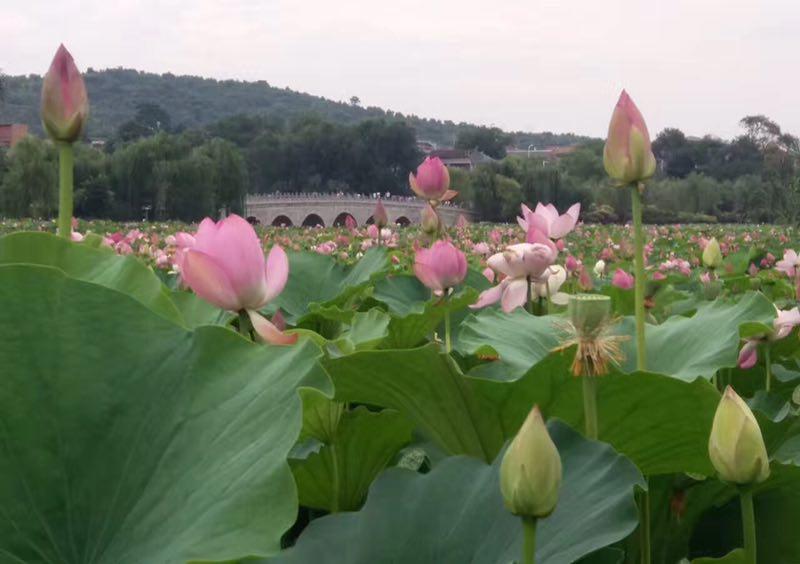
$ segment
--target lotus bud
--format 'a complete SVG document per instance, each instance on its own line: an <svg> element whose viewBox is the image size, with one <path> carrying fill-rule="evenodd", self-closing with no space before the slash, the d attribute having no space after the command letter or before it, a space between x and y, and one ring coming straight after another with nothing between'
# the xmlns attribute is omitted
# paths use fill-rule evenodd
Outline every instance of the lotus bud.
<svg viewBox="0 0 800 564"><path fill-rule="evenodd" d="M723 259L719 243L716 238L712 238L706 245L702 255L702 261L707 268L717 269L721 265Z"/></svg>
<svg viewBox="0 0 800 564"><path fill-rule="evenodd" d="M421 224L423 232L430 235L434 235L440 232L440 220L438 215L434 209L430 205L426 205L421 212Z"/></svg>
<svg viewBox="0 0 800 564"><path fill-rule="evenodd" d="M578 335L582 338L592 338L600 334L607 325L611 317L611 299L609 296L597 294L577 294L570 297L568 305L568 313L572 324L575 328Z"/></svg>
<svg viewBox="0 0 800 564"><path fill-rule="evenodd" d="M770 476L769 460L760 428L751 410L731 387L727 386L715 414L709 439L709 456L720 478L725 481L742 485L762 482Z"/></svg>
<svg viewBox="0 0 800 564"><path fill-rule="evenodd" d="M374 210L373 215L374 224L379 228L385 227L388 223L388 215L383 205L381 200L379 199Z"/></svg>
<svg viewBox="0 0 800 564"><path fill-rule="evenodd" d="M89 101L85 85L71 55L64 46L60 45L48 71L43 80L41 96L41 118L44 129L54 141L72 143L79 139L88 118L89 108Z"/></svg>
<svg viewBox="0 0 800 564"><path fill-rule="evenodd" d="M551 514L557 504L562 478L562 466L559 453L548 432L538 406L534 406L525 420L503 456L500 469L500 488L507 509L515 515L531 518L543 518Z"/></svg>
<svg viewBox="0 0 800 564"><path fill-rule="evenodd" d="M595 264L593 271L597 277L604 277L606 268L606 263L603 259L599 259Z"/></svg>
<svg viewBox="0 0 800 564"><path fill-rule="evenodd" d="M450 183L450 179L448 169L438 157L426 157L425 161L418 166L416 173L409 173L409 183L412 190L416 195L423 199L434 202L444 199L448 191Z"/></svg>
<svg viewBox="0 0 800 564"><path fill-rule="evenodd" d="M651 148L651 143L648 131L642 115L627 93L623 90L613 113L604 150L603 160L606 171L611 178L616 180L622 185L640 182L649 178L656 172L656 161Z"/></svg>

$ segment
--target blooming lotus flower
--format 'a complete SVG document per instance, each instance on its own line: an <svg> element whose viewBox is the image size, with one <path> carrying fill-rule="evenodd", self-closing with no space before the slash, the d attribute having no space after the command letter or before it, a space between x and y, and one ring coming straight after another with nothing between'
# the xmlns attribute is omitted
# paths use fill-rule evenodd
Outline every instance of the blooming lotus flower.
<svg viewBox="0 0 800 564"><path fill-rule="evenodd" d="M525 305L528 295L528 287L530 282L543 282L551 273L550 267L555 261L557 254L555 250L543 244L519 243L508 247L502 252L491 256L487 261L488 266L496 272L505 276L500 284L481 293L477 302L469 307L476 308L481 308L500 301L503 311L507 313Z"/></svg>
<svg viewBox="0 0 800 564"><path fill-rule="evenodd" d="M54 141L69 143L76 141L80 136L88 119L89 109L89 101L84 82L77 68L71 55L64 46L60 45L48 71L43 80L41 98L41 118L44 129Z"/></svg>
<svg viewBox="0 0 800 564"><path fill-rule="evenodd" d="M532 296L544 299L549 299L553 304L560 305L566 305L569 301L569 295L560 291L560 289L567 279L567 272L565 268L559 265L554 265L549 268L550 273L548 277L542 281L532 283Z"/></svg>
<svg viewBox="0 0 800 564"><path fill-rule="evenodd" d="M288 280L289 266L287 255L279 245L274 245L266 261L258 237L250 224L238 215L232 215L216 223L208 217L201 223L195 236L195 245L186 250L182 260L181 273L184 282L200 297L216 306L229 311L247 313L257 334L272 344L291 344L297 340L297 335L285 335L257 311L280 294Z"/></svg>
<svg viewBox="0 0 800 564"><path fill-rule="evenodd" d="M775 269L784 273L791 278L795 278L798 272L798 268L800 268L800 257L794 250L788 249L784 251L783 259L775 263Z"/></svg>
<svg viewBox="0 0 800 564"><path fill-rule="evenodd" d="M450 179L448 169L438 157L427 157L418 167L416 173L409 173L409 183L412 190L417 196L436 205L441 201L452 199L458 193L449 190Z"/></svg>
<svg viewBox="0 0 800 564"><path fill-rule="evenodd" d="M656 161L651 148L651 143L648 131L642 115L625 90L623 90L613 113L604 150L603 160L606 171L611 178L617 180L620 184L625 185L645 180L654 175L656 168Z"/></svg>
<svg viewBox="0 0 800 564"><path fill-rule="evenodd" d="M731 387L727 386L715 414L709 439L709 456L714 467L722 480L738 484L749 484L762 482L770 476L769 460L761 431L752 411Z"/></svg>
<svg viewBox="0 0 800 564"><path fill-rule="evenodd" d="M612 285L618 288L625 290L631 290L634 286L634 277L622 269L616 269L616 270L612 279Z"/></svg>
<svg viewBox="0 0 800 564"><path fill-rule="evenodd" d="M765 341L773 341L782 339L788 336L796 326L800 326L800 311L797 306L789 310L777 310L776 317L773 321L773 331L770 333L747 339L739 354L738 361L739 368L744 369L749 369L756 365L758 358L757 350L760 342Z"/></svg>
<svg viewBox="0 0 800 564"><path fill-rule="evenodd" d="M467 262L464 254L448 241L437 241L428 249L422 248L417 250L415 254L414 273L420 281L437 295L443 295L445 291L458 285L464 280L467 272Z"/></svg>
<svg viewBox="0 0 800 564"><path fill-rule="evenodd" d="M500 468L500 487L505 505L510 512L519 516L535 518L543 518L551 514L557 504L562 478L562 465L559 453L548 432L537 405L533 407L503 456Z"/></svg>
<svg viewBox="0 0 800 564"><path fill-rule="evenodd" d="M560 215L554 205L551 204L543 205L539 202L533 212L525 204L521 204L522 216L517 218L519 224L527 233L531 227L543 233L547 237L553 239L560 239L572 231L576 227L580 212L580 203L577 203L570 207L565 213Z"/></svg>

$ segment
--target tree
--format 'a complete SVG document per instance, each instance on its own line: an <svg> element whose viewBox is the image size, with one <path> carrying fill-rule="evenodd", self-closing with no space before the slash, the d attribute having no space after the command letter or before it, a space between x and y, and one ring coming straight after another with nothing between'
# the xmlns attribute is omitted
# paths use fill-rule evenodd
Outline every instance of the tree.
<svg viewBox="0 0 800 564"><path fill-rule="evenodd" d="M683 132L676 128L666 128L657 136L652 145L653 152L663 171L667 176L681 178L687 177L696 167L690 144Z"/></svg>
<svg viewBox="0 0 800 564"><path fill-rule="evenodd" d="M506 147L511 143L511 136L500 129L496 127L477 127L473 126L462 129L458 134L455 144L456 148L468 150L476 149L491 157L498 159L503 159L506 155Z"/></svg>
<svg viewBox="0 0 800 564"><path fill-rule="evenodd" d="M137 139L154 135L160 132L172 132L172 126L171 117L160 105L153 103L141 103L136 105L136 113L133 118L120 126L117 136L123 141L131 141Z"/></svg>
<svg viewBox="0 0 800 564"><path fill-rule="evenodd" d="M7 167L0 190L0 207L4 214L14 217L51 217L57 209L56 154L55 149L52 145L30 135L19 142L9 153L7 159Z"/></svg>
<svg viewBox="0 0 800 564"><path fill-rule="evenodd" d="M350 104L357 107L360 106L361 101L359 97L357 96L351 96L349 100Z"/></svg>

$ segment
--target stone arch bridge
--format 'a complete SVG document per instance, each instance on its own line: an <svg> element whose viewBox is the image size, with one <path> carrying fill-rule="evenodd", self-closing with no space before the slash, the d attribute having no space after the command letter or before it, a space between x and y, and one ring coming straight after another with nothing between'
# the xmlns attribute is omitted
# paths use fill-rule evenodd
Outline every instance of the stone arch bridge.
<svg viewBox="0 0 800 564"><path fill-rule="evenodd" d="M246 217L258 220L264 226L343 226L349 215L361 226L373 223L372 216L378 200L372 196L355 194L269 194L267 195L248 195L246 201ZM390 224L410 225L420 223L420 215L425 203L417 198L398 196L380 198L388 215ZM460 215L464 215L468 220L473 221L475 216L473 212L462 207L451 205L443 205L439 207L440 216L447 225L454 225Z"/></svg>

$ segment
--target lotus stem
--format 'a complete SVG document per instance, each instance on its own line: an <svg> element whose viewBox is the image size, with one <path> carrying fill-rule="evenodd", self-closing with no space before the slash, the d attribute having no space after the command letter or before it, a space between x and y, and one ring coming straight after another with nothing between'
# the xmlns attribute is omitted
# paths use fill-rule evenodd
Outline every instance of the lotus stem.
<svg viewBox="0 0 800 564"><path fill-rule="evenodd" d="M534 308L532 292L531 283L531 278L529 275L526 280L527 280L527 297L526 308L530 314L534 315Z"/></svg>
<svg viewBox="0 0 800 564"><path fill-rule="evenodd" d="M641 551L641 562L644 564L651 564L651 545L650 522L650 489L649 478L645 476L647 484L647 490L643 492L640 501L640 529Z"/></svg>
<svg viewBox="0 0 800 564"><path fill-rule="evenodd" d="M330 447L330 453L332 462L332 466L331 470L332 474L332 485L331 508L331 513L335 513L339 512L340 482L340 477L337 453L335 442L331 442Z"/></svg>
<svg viewBox="0 0 800 564"><path fill-rule="evenodd" d="M523 564L535 564L536 531L537 525L537 519L529 517L522 517L523 528L524 532L523 559Z"/></svg>
<svg viewBox="0 0 800 564"><path fill-rule="evenodd" d="M238 332L246 339L250 340L250 321L247 312L243 310L238 313Z"/></svg>
<svg viewBox="0 0 800 564"><path fill-rule="evenodd" d="M635 276L635 308L637 363L637 370L644 371L646 367L645 320L644 298L645 286L644 259L644 235L642 223L642 192L644 185L640 183L635 183L631 185L632 203L632 212L634 228L635 258L634 266Z"/></svg>
<svg viewBox="0 0 800 564"><path fill-rule="evenodd" d="M597 394L597 377L587 374L583 374L582 380L585 426L586 436L591 439L597 440L598 436Z"/></svg>
<svg viewBox="0 0 800 564"><path fill-rule="evenodd" d="M445 314L444 322L445 326L445 349L448 354L452 351L451 336L451 324L450 313L448 309Z"/></svg>
<svg viewBox="0 0 800 564"><path fill-rule="evenodd" d="M766 392L770 392L771 388L771 355L769 343L765 345L764 350L765 348L765 388Z"/></svg>
<svg viewBox="0 0 800 564"><path fill-rule="evenodd" d="M59 207L57 228L60 236L71 240L72 228L73 206L74 155L72 143L58 142L59 156Z"/></svg>
<svg viewBox="0 0 800 564"><path fill-rule="evenodd" d="M741 488L740 493L743 533L745 558L744 560L745 564L756 564L757 555L755 520L753 501L753 494L751 488Z"/></svg>

